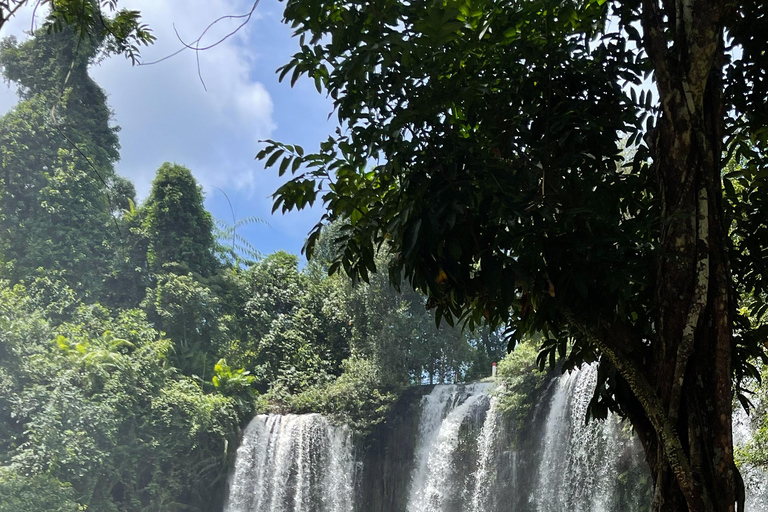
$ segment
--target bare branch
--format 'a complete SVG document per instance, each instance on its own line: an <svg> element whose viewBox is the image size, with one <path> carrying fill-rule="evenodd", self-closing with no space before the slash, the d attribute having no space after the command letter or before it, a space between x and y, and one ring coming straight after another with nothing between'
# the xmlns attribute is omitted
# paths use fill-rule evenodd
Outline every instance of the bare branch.
<svg viewBox="0 0 768 512"><path fill-rule="evenodd" d="M17 13L19 9L26 5L28 0L13 0L9 1L4 1L0 2L0 28L1 30L5 23ZM47 0L38 0L35 10L39 4L44 1L49 1Z"/></svg>
<svg viewBox="0 0 768 512"><path fill-rule="evenodd" d="M211 49L219 45L240 31L250 20L258 5L260 0L256 0L252 6L250 12L240 15L231 15L223 16L211 22L201 34L193 43L195 45L199 44L202 39L209 30L217 24L222 21L230 19L244 19L240 25L217 41L207 46L195 46L187 44L180 40L185 47L197 51L203 51Z"/></svg>
<svg viewBox="0 0 768 512"><path fill-rule="evenodd" d="M166 56L154 61L137 64L140 66L154 65L169 59L179 54L188 49L196 52L197 69L199 78L205 90L208 91L202 76L199 56L199 52L209 50L217 46L236 34L250 21L258 5L260 0L255 0L250 10L246 13L239 15L230 15L222 16L210 23L196 39L189 43L185 42L181 37L175 25L173 26L176 37L182 45L182 48ZM225 20L242 20L242 22L234 29L213 43L205 46L200 46L202 40L209 31L216 25Z"/></svg>

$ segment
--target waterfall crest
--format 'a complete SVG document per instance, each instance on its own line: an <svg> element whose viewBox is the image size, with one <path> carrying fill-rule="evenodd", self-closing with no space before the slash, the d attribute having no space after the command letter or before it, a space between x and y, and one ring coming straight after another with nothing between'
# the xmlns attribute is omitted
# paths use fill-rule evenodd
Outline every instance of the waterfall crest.
<svg viewBox="0 0 768 512"><path fill-rule="evenodd" d="M238 450L233 474L230 480L230 488L225 512L349 512L353 510L354 464L351 434L347 428L331 426L326 419L317 414L301 415L260 415L255 417L245 430L242 443Z"/></svg>
<svg viewBox="0 0 768 512"><path fill-rule="evenodd" d="M486 383L464 386L437 386L423 401L417 453L406 512L497 512L513 510L517 512L550 512L564 510L579 512L615 512L642 509L641 502L648 497L648 480L627 482L643 476L641 446L615 418L585 423L586 411L595 385L596 368L591 367L558 377L542 398L536 414L540 417L512 436L502 417L499 400ZM514 446L508 439L512 437L520 439Z"/></svg>

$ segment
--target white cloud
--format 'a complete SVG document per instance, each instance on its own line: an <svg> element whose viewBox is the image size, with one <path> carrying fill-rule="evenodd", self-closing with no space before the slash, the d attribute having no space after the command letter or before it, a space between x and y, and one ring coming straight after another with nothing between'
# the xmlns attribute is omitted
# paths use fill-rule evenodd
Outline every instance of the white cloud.
<svg viewBox="0 0 768 512"><path fill-rule="evenodd" d="M117 165L118 172L134 180L141 197L148 192L155 171L165 160L187 165L205 187L253 188L255 167L253 157L258 150L258 141L270 137L276 126L273 120L273 102L265 86L255 79L258 59L249 47L249 36L260 16L257 10L250 22L229 38L207 51L196 52L189 50L156 64L134 67L120 56L110 58L93 67L92 76L109 95L109 103L121 128L122 161ZM157 38L154 44L142 50L142 61L151 62L170 55L183 47L182 41L191 44L218 18L248 12L253 4L250 0L163 0L122 0L118 6L138 10ZM2 36L15 35L22 40L33 24L32 9L28 7L5 25ZM242 20L225 19L210 28L198 45L207 47L238 27ZM8 110L16 101L14 88L0 88L0 113Z"/></svg>
<svg viewBox="0 0 768 512"><path fill-rule="evenodd" d="M285 181L274 169L264 171L262 162L253 161L261 139L270 138L301 144L310 151L326 138L330 128L326 117L331 108L329 100L316 93L310 80L300 80L294 89L277 81L274 69L288 61L297 46L290 36L292 30L280 23L284 4L274 0L262 0L253 19L239 32L211 50L199 53L201 74L207 89L200 83L195 52L187 51L155 65L133 67L123 57L113 57L92 68L92 75L107 93L117 122L122 128L120 135L122 161L117 164L117 170L136 184L140 199L146 196L157 168L165 161L177 162L190 168L207 190L207 205L217 217L230 218L229 206L215 187L222 188L231 199L238 218L254 215L268 220L270 226L260 226L257 245L266 252L283 248L297 253L307 232L321 215L318 207L285 215L270 216L272 201L269 196ZM159 40L141 52L143 61L149 62L166 56L181 48L174 27L185 41L192 42L216 17L247 12L253 4L251 0L120 0L119 6L138 10ZM19 35L30 27L31 13L29 9L7 24L0 36ZM228 20L209 31L202 45L213 42L234 28L238 21ZM0 86L0 114L16 102L13 90Z"/></svg>
<svg viewBox="0 0 768 512"><path fill-rule="evenodd" d="M190 50L156 64L134 67L121 57L111 58L92 70L93 77L109 93L109 102L121 127L122 161L118 166L119 171L135 181L140 195L145 195L157 167L164 161L172 161L189 166L204 186L234 187L252 186L257 141L269 137L274 129L272 100L264 85L252 79L254 60L248 49L248 35L254 20L235 35L210 50L196 53ZM249 11L251 3L232 0L213 2L206 0L132 0L120 4L141 11L143 19L152 29L158 40L142 52L143 62L151 62L171 54L183 46L179 38L190 45L216 18ZM238 20L227 20L211 28L199 45L204 46L216 41L239 24Z"/></svg>

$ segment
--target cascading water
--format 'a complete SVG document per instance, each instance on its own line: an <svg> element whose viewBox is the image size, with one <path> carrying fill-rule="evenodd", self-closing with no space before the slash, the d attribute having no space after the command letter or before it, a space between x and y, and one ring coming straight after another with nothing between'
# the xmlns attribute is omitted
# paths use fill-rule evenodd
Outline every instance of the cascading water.
<svg viewBox="0 0 768 512"><path fill-rule="evenodd" d="M498 473L497 469L500 462L498 445L502 427L499 409L499 400L497 396L491 396L490 405L478 439L478 458L474 481L475 488L472 494L471 507L471 512L483 512L497 509L496 493L494 491L497 485ZM508 482L514 487L514 469L515 463L513 458L512 463L512 482Z"/></svg>
<svg viewBox="0 0 768 512"><path fill-rule="evenodd" d="M406 512L493 512L497 511L544 512L571 510L578 512L613 512L642 509L641 498L647 498L647 477L642 483L621 481L643 475L640 447L615 419L585 423L586 411L596 379L596 369L590 368L557 378L549 392L550 399L542 398L539 416L526 431L518 433L519 442L514 451L508 443L498 397L490 393L491 387L487 384L464 386L437 386L423 401L417 454Z"/></svg>
<svg viewBox="0 0 768 512"><path fill-rule="evenodd" d="M226 512L561 512L616 512L648 510L651 498L650 478L639 443L616 418L585 423L585 413L594 388L597 373L593 366L556 378L542 392L535 410L522 429L502 415L500 394L492 392L493 384L439 385L421 397L421 408L413 395L399 408L400 414L386 421L355 452L349 429L332 426L320 415L257 416L246 429L231 478ZM768 478L764 472L753 468L742 468L748 494L746 511L753 512L768 510ZM735 443L744 443L752 436L748 418L737 412L734 422Z"/></svg>
<svg viewBox="0 0 768 512"><path fill-rule="evenodd" d="M225 512L349 512L353 510L354 470L355 466L351 438L348 428L331 426L326 419L317 414L301 415L257 415L246 428L241 446L238 450Z"/></svg>
<svg viewBox="0 0 768 512"><path fill-rule="evenodd" d="M768 510L768 475L764 469L754 467L747 465L743 465L740 469L741 475L744 482L746 493L745 509L748 511L764 511ZM734 446L745 446L752 438L755 428L750 417L745 412L741 407L734 408L733 421L733 430Z"/></svg>
<svg viewBox="0 0 768 512"><path fill-rule="evenodd" d="M585 424L586 412L596 382L596 367L589 367L560 377L557 381L544 427L543 439L539 451L541 455L535 496L536 510L540 512L567 510L578 512L600 512L632 510L641 510L641 506L633 492L622 492L619 465L622 455L639 456L641 448L634 438L623 432L620 424L612 416L604 421L592 421Z"/></svg>
<svg viewBox="0 0 768 512"><path fill-rule="evenodd" d="M456 510L466 510L464 503L469 492L467 475L459 475L455 463L461 443L461 428L469 426L466 422L480 414L484 414L489 402L488 393L492 384L474 384L470 385L440 385L435 387L432 393L424 397L420 423L418 448L407 508L407 512L424 512Z"/></svg>

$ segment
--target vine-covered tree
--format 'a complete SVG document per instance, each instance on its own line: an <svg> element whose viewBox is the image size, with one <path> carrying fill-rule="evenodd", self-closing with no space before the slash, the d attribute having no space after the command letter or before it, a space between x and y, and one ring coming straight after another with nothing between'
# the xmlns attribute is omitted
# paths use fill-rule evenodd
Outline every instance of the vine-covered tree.
<svg viewBox="0 0 768 512"><path fill-rule="evenodd" d="M65 29L70 29L84 39L95 37L106 43L105 51L124 55L135 63L139 59L141 46L151 44L155 39L150 30L140 19L140 13L134 10L117 8L117 0L70 0L64 1L42 0L7 0L0 3L0 29L14 16L27 5L35 5L34 12L46 13L42 29L48 32L59 32Z"/></svg>
<svg viewBox="0 0 768 512"><path fill-rule="evenodd" d="M761 326L740 315L738 306L765 310L768 258L766 230L750 229L756 218L765 219L766 174L768 6L757 0L520 0L398 1L289 0L283 16L300 38L301 49L279 73L294 82L305 74L332 98L342 127L315 153L273 142L259 156L296 176L277 191L275 209L303 208L320 197L329 211L309 237L309 254L324 224L343 218L347 223L331 271L341 268L364 281L375 270L374 255L381 245L395 255L388 274L396 286L403 277L428 296L438 318L507 327L510 349L526 333L543 332L542 360L564 360L567 369L598 360L599 377L590 412L599 417L609 409L630 419L644 447L655 485L654 511L728 511L743 503L743 486L733 459L731 415L734 387L755 370L749 358L765 355L757 335ZM738 170L723 179L725 164L733 157ZM739 254L733 254L730 233L736 232Z"/></svg>
<svg viewBox="0 0 768 512"><path fill-rule="evenodd" d="M149 196L144 206L145 216L143 221L144 227L150 238L148 256L150 267L156 271L161 271L164 265L173 264L179 269L194 272L205 277L210 276L218 266L214 253L215 243L212 217L204 207L202 190L188 168L176 164L164 163L157 171Z"/></svg>
<svg viewBox="0 0 768 512"><path fill-rule="evenodd" d="M20 103L0 119L0 215L2 275L16 281L28 278L40 267L62 270L72 286L97 297L109 257L109 242L120 240L111 212L110 189L118 179L112 166L119 159L117 129L111 122L111 114L104 91L89 77L88 67L103 46L103 41L93 38L81 39L69 29L53 34L39 33L20 45L12 37L0 43L0 60L3 76L18 86Z"/></svg>

